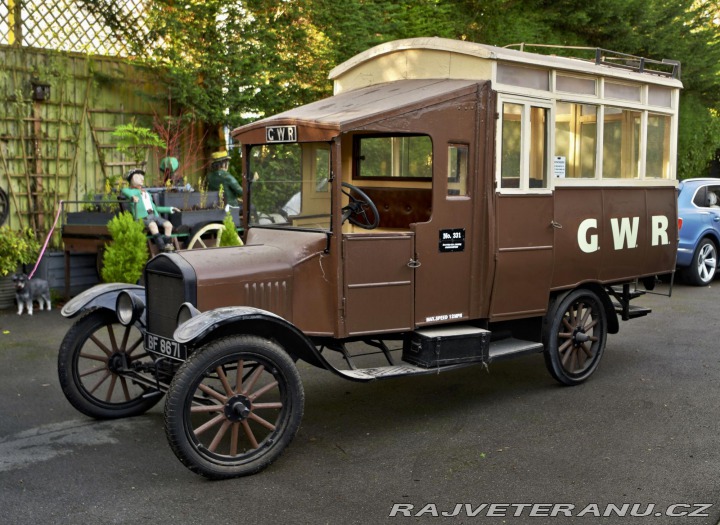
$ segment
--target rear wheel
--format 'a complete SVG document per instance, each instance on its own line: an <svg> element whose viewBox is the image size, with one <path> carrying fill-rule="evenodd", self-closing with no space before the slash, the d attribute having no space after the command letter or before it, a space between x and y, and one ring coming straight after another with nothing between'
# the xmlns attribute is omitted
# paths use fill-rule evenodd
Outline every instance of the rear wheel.
<svg viewBox="0 0 720 525"><path fill-rule="evenodd" d="M601 300L595 292L585 289L579 289L571 292L557 303L549 312L544 336L545 350L544 355L547 368L554 378L565 385L575 385L587 380L597 368L606 345L607 333L607 323L606 312Z"/></svg>
<svg viewBox="0 0 720 525"><path fill-rule="evenodd" d="M708 239L701 240L696 249L690 266L684 270L684 276L689 284L696 286L706 286L712 282L717 270L717 249L714 243Z"/></svg>
<svg viewBox="0 0 720 525"><path fill-rule="evenodd" d="M265 339L253 336L234 336L219 340L194 353L178 371L171 384L165 408L165 427L170 446L180 461L192 471L211 479L220 479L253 474L265 468L281 455L298 430L304 409L304 393L298 372L291 359L279 346Z"/></svg>
<svg viewBox="0 0 720 525"><path fill-rule="evenodd" d="M102 419L129 417L144 413L158 402L162 396L159 391L139 384L132 379L132 371L152 363L152 359L143 349L143 334L137 327L120 325L113 311L98 309L90 312L74 324L66 335L61 345L58 357L58 372L60 385L68 401L79 411L91 417Z"/></svg>

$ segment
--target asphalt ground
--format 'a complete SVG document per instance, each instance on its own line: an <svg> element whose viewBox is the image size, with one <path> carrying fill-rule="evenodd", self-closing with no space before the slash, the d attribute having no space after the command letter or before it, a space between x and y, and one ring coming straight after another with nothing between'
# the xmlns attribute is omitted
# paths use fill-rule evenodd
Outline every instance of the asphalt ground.
<svg viewBox="0 0 720 525"><path fill-rule="evenodd" d="M550 376L540 355L442 374L358 384L346 381L328 372L300 364L306 399L305 413L299 433L282 457L265 471L250 477L212 483L188 471L173 455L164 436L162 402L144 416L116 421L94 421L75 411L62 395L56 372L57 348L72 322L61 317L58 309L18 317L13 310L0 311L0 524L282 524L409 523L422 522L550 524L717 524L720 517L720 437L718 433L720 386L720 284L705 289L676 285L672 297L646 296L635 302L654 309L650 316L623 323L619 334L610 336L600 368L588 382L574 388L560 387Z"/></svg>

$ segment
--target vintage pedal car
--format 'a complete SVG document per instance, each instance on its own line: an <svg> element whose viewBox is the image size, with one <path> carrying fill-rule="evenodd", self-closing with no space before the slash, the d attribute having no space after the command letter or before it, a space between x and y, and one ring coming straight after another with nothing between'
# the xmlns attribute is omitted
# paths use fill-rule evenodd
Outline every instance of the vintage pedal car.
<svg viewBox="0 0 720 525"><path fill-rule="evenodd" d="M609 63L600 49L592 62L441 39L411 39L382 44L333 69L335 96L235 129L232 137L243 146L246 246L160 254L146 265L143 286L103 284L71 300L62 311L66 317L79 317L60 346L58 375L67 398L80 412L99 418L134 416L151 408L165 393L165 425L172 450L189 469L212 479L256 473L278 457L297 432L304 409L304 392L296 364L300 360L355 382L440 372L541 351L551 374L564 385L583 383L597 369L609 335L619 330L619 323L650 312L629 302L643 293L633 283L641 282L651 288L657 275L673 273L678 236L675 173L678 97L681 86L675 66L624 55ZM386 361L363 367L361 344Z"/></svg>

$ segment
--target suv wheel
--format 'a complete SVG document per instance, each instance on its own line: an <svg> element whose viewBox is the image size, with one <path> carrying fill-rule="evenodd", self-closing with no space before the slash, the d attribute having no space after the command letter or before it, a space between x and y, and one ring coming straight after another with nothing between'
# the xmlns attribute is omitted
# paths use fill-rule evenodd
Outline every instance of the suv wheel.
<svg viewBox="0 0 720 525"><path fill-rule="evenodd" d="M717 271L717 249L714 243L708 239L701 240L696 249L690 266L684 270L684 275L688 283L695 286L705 286L711 283Z"/></svg>

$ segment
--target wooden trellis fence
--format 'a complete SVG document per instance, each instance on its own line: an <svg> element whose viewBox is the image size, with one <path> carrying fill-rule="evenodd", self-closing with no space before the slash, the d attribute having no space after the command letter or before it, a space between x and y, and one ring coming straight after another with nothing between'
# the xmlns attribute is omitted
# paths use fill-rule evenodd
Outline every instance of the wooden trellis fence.
<svg viewBox="0 0 720 525"><path fill-rule="evenodd" d="M9 195L10 211L9 223L11 227L31 227L39 233L48 231L60 200L81 200L88 194L103 193L106 179L123 173L129 161L116 151L110 133L118 125L135 120L137 124L152 127L153 119L167 114L167 96L156 81L145 71L118 59L59 53L0 45L0 166L0 187ZM151 155L149 170L156 170L156 160Z"/></svg>

